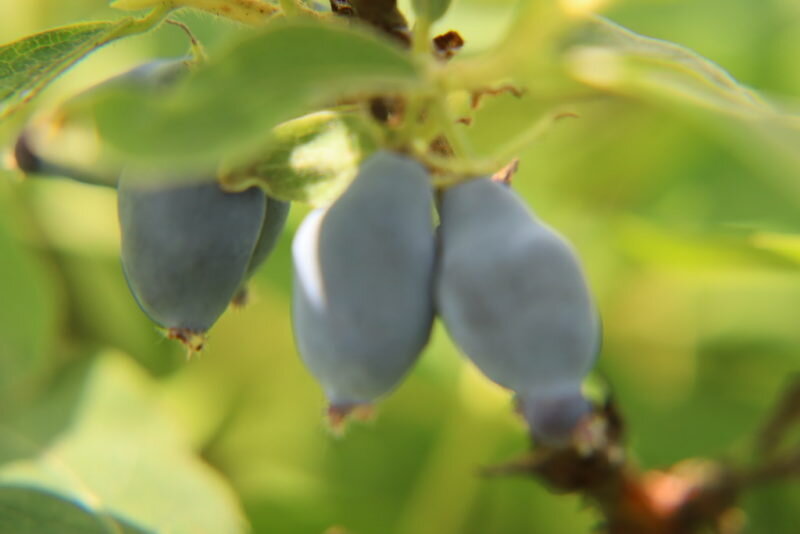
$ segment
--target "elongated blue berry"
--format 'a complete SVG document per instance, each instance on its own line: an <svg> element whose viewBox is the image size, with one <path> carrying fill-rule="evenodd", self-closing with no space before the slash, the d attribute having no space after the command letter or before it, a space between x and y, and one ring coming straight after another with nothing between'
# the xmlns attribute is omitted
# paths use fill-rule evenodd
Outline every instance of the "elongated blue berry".
<svg viewBox="0 0 800 534"><path fill-rule="evenodd" d="M265 211L261 230L247 269L247 274L249 278L270 255L283 231L290 208L291 204L277 199L265 194Z"/></svg>
<svg viewBox="0 0 800 534"><path fill-rule="evenodd" d="M522 411L534 435L544 442L554 444L567 440L577 422L591 408L580 392L580 384L592 366L599 348L599 320L577 257L570 245L551 228L541 222L509 187L486 179L477 179L454 186L443 193L440 209L441 253L436 288L437 307L451 337L469 358L492 380L517 392Z"/></svg>
<svg viewBox="0 0 800 534"><path fill-rule="evenodd" d="M198 336L207 331L224 311L244 280L262 227L265 207L264 192L255 188L239 193L226 193L212 180L200 183L143 184L123 173L118 186L123 268L130 288L141 308L154 322L169 330L169 336L183 341L193 348Z"/></svg>
<svg viewBox="0 0 800 534"><path fill-rule="evenodd" d="M246 275L238 291L232 300L233 304L238 307L246 306L249 296L247 285L249 280L270 255L276 244L284 228L291 204L274 198L265 194L265 212L261 230L248 266Z"/></svg>
<svg viewBox="0 0 800 534"><path fill-rule="evenodd" d="M368 158L347 191L328 209L313 211L303 222L293 241L294 274L293 322L297 346L306 365L321 384L329 401L333 418L344 415L355 406L369 404L395 387L412 366L429 338L433 317L432 289L435 249L431 218L432 196L428 176L423 167L407 157L382 151Z"/></svg>

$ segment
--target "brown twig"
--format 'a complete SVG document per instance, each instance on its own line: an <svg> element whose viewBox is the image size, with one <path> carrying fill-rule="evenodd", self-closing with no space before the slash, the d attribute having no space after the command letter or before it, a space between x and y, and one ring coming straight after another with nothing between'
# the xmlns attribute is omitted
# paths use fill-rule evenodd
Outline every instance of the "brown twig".
<svg viewBox="0 0 800 534"><path fill-rule="evenodd" d="M708 459L690 459L679 462L665 470L642 471L628 459L624 452L624 423L613 403L609 403L578 424L570 446L560 449L534 448L528 455L517 461L483 470L485 476L503 476L520 475L534 477L555 491L580 493L596 506L604 518L603 532L610 534L697 534L701 532L714 532L718 534L737 534L741 531L743 513L736 507L741 494L756 485L800 477L800 449L780 456L771 455L754 467L747 469ZM800 401L800 377L786 391L758 440L763 451L773 451L793 425L798 423L798 408Z"/></svg>

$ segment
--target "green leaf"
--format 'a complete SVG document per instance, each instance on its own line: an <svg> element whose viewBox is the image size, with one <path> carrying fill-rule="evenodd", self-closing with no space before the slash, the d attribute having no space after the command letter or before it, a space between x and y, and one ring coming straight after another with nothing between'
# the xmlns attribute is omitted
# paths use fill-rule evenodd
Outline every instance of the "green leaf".
<svg viewBox="0 0 800 534"><path fill-rule="evenodd" d="M245 522L235 496L224 480L193 453L182 430L161 406L155 384L128 358L111 353L100 356L95 363L72 426L35 459L14 461L0 469L0 483L26 486L54 493L75 502L97 516L109 516L131 521L146 530L176 534L223 533L235 534L246 531Z"/></svg>
<svg viewBox="0 0 800 534"><path fill-rule="evenodd" d="M70 534L107 534L111 532L122 534L148 534L147 532L110 516L95 516L75 503L48 492L20 485L0 485L0 532L19 534L42 534L47 533Z"/></svg>
<svg viewBox="0 0 800 534"><path fill-rule="evenodd" d="M413 4L414 10L419 18L423 18L431 23L434 22L443 16L447 11L452 0L413 0Z"/></svg>
<svg viewBox="0 0 800 534"><path fill-rule="evenodd" d="M772 102L740 83L721 67L692 51L676 44L639 35L607 20L597 17L572 37L565 51L567 69L576 80L600 90L669 106L693 119L695 123L715 136L734 145L736 156L755 161L761 177L766 169L774 168L775 177L796 199L800 186L795 174L800 167L797 145L800 140L800 115Z"/></svg>
<svg viewBox="0 0 800 534"><path fill-rule="evenodd" d="M41 263L13 237L11 227L18 219L14 215L10 188L0 187L0 268L0 345L0 407L16 389L24 389L28 381L42 369L48 350L52 348L56 330L57 295L52 280L48 278ZM0 182L7 177L0 174Z"/></svg>
<svg viewBox="0 0 800 534"><path fill-rule="evenodd" d="M673 43L637 34L601 17L595 17L571 39L566 49L567 68L577 80L601 89L638 97L654 97L702 107L744 118L750 118L772 113L772 109L753 91L738 82L722 68L691 50Z"/></svg>
<svg viewBox="0 0 800 534"><path fill-rule="evenodd" d="M418 82L418 73L409 56L401 49L365 30L307 20L278 21L241 41L226 54L201 67L157 100L132 91L120 91L98 102L96 108L99 129L104 138L124 151L153 163L203 167L215 163L223 156L242 156L256 152L268 140L272 127L345 95L361 95L384 91L400 91Z"/></svg>
<svg viewBox="0 0 800 534"><path fill-rule="evenodd" d="M121 30L130 25L133 19L128 18L115 22L95 22L78 24L62 27L32 35L0 47L0 119L8 115L33 98L59 75L88 54L119 36Z"/></svg>
<svg viewBox="0 0 800 534"><path fill-rule="evenodd" d="M180 77L187 75L194 62L188 57L152 59L120 74L104 80L72 96L56 108L46 122L40 120L28 125L24 133L24 146L40 160L35 175L40 176L60 176L84 183L115 187L121 170L130 164L128 160L99 140L94 115L94 105L99 99L120 89L139 93L156 100L163 91Z"/></svg>
<svg viewBox="0 0 800 534"><path fill-rule="evenodd" d="M359 162L376 147L362 123L355 117L323 110L279 125L274 131L273 141L260 159L240 168L221 171L221 181L228 189L243 190L253 185L259 185L272 196L281 200L305 202L316 206L328 204L339 195L356 175Z"/></svg>

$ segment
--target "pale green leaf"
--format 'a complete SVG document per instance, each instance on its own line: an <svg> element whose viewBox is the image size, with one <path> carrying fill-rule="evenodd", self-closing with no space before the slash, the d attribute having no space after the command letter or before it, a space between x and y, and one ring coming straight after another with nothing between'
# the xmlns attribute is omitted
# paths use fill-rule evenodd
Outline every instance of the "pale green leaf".
<svg viewBox="0 0 800 534"><path fill-rule="evenodd" d="M132 19L123 19L116 22L95 22L78 24L57 28L33 35L5 45L0 46L0 118L5 117L33 98L59 75L88 54L112 40L118 35L120 31L131 23Z"/></svg>
<svg viewBox="0 0 800 534"><path fill-rule="evenodd" d="M775 168L775 177L795 198L800 190L800 184L795 177L800 164L797 147L800 140L800 116L769 101L736 80L721 67L691 50L670 42L639 35L598 16L573 37L565 50L566 67L575 79L600 90L669 106L692 117L699 126L709 131L716 137L735 145L735 153L740 157L754 161L759 169L759 175L764 175L763 169Z"/></svg>
<svg viewBox="0 0 800 534"><path fill-rule="evenodd" d="M29 486L50 492L75 502L94 515L132 521L147 531L192 534L238 533L247 531L236 497L222 478L193 453L181 429L160 405L155 384L130 360L117 354L106 354L96 361L71 427L35 459L17 461L0 468L0 483Z"/></svg>
<svg viewBox="0 0 800 534"><path fill-rule="evenodd" d="M581 20L571 15L558 0L523 0L517 3L516 10L511 18L511 24L494 47L486 52L472 56L457 55L444 66L441 78L450 88L474 90L486 89L501 81L521 81L526 84L545 82L545 86L552 92L556 76L565 77L553 67L557 60L555 50L560 38ZM536 93L543 94L542 89L538 88Z"/></svg>
<svg viewBox="0 0 800 534"><path fill-rule="evenodd" d="M673 43L640 35L600 17L596 17L573 36L566 49L567 66L572 75L581 82L603 89L636 97L655 97L703 107L743 118L750 118L772 114L772 109L756 93L737 81L721 67L691 50Z"/></svg>
<svg viewBox="0 0 800 534"><path fill-rule="evenodd" d="M151 162L157 161L177 166L201 166L218 161L221 156L253 154L268 140L271 129L280 123L314 109L317 105L333 102L345 95L361 95L384 91L399 91L419 81L416 68L405 51L367 31L318 21L296 20L275 23L242 40L227 53L199 68L170 91L156 100L132 91L121 91L98 102L96 110L100 131L104 138L124 151Z"/></svg>

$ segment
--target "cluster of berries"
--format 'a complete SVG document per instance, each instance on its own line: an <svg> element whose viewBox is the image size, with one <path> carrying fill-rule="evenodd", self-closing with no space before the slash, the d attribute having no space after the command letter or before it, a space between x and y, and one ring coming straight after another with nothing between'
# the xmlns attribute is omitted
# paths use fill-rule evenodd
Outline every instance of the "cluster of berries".
<svg viewBox="0 0 800 534"><path fill-rule="evenodd" d="M517 393L520 409L536 438L548 444L563 444L590 406L581 393L581 382L592 367L600 346L600 323L576 255L567 242L535 216L508 185L487 177L468 180L440 191L435 203L430 176L422 165L406 155L380 150L365 160L347 190L328 207L310 212L297 232L293 242L294 284L292 312L296 343L303 361L321 384L330 404L329 413L338 422L353 410L366 407L395 388L417 360L428 341L436 314L441 318L454 342L491 380ZM246 281L268 257L284 227L290 206L254 187L237 193L223 191L212 176L201 180L177 177L151 184L125 171L117 181L123 269L130 289L145 314L193 351L201 349L207 332L231 302L244 302ZM140 67L106 83L136 83L152 88L172 79L185 67L176 62ZM33 154L22 138L16 149L20 166L30 173L62 170ZM438 229L432 224L434 204L439 214Z"/></svg>
<svg viewBox="0 0 800 534"><path fill-rule="evenodd" d="M335 203L308 215L295 236L293 247L294 273L293 322L299 354L325 390L333 417L340 418L355 408L368 405L394 388L415 362L428 340L435 315L439 314L454 342L490 379L516 392L522 412L536 438L550 445L567 442L578 422L591 408L581 393L581 382L591 368L599 349L600 323L577 258L571 247L552 229L541 223L507 185L485 178L469 180L442 191L438 202L439 226L435 231L432 220L433 195L429 176L424 167L409 157L380 150L364 162L355 180Z"/></svg>

